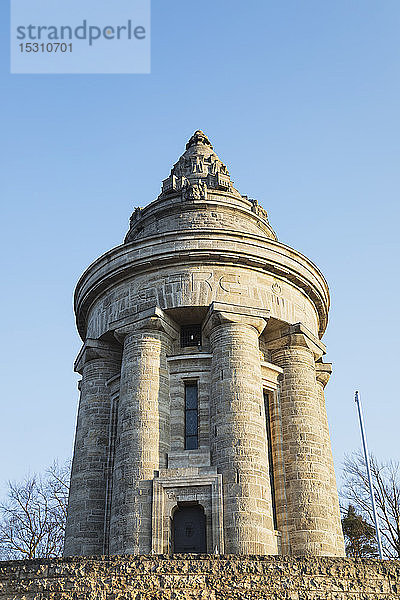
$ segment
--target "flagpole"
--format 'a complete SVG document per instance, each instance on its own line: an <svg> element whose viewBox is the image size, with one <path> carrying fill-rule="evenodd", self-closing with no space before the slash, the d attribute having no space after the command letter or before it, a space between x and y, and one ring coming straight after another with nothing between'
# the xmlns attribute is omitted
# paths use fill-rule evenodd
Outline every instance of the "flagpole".
<svg viewBox="0 0 400 600"><path fill-rule="evenodd" d="M372 481L369 456L366 437L361 402L358 391L355 391L355 401L357 405L362 440L369 485L371 499L377 540L378 546L379 558L383 560L382 546L377 514Z"/></svg>

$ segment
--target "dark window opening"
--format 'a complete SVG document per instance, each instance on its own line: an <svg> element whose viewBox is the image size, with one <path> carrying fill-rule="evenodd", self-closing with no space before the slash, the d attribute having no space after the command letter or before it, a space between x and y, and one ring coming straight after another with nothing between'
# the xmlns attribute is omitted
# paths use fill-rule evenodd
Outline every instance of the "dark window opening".
<svg viewBox="0 0 400 600"><path fill-rule="evenodd" d="M185 325L181 327L181 347L196 346L201 346L201 325Z"/></svg>
<svg viewBox="0 0 400 600"><path fill-rule="evenodd" d="M267 440L268 451L269 473L271 493L272 502L273 522L275 530L277 530L276 498L275 490L274 475L274 463L273 459L272 436L270 413L272 402L272 396L268 391L264 389L263 391L265 411L266 424Z"/></svg>
<svg viewBox="0 0 400 600"><path fill-rule="evenodd" d="M206 540L206 521L203 507L200 505L189 506L179 507L173 515L172 529L173 527L173 553L207 553Z"/></svg>
<svg viewBox="0 0 400 600"><path fill-rule="evenodd" d="M185 449L190 450L198 448L198 388L197 383L186 383L185 386Z"/></svg>

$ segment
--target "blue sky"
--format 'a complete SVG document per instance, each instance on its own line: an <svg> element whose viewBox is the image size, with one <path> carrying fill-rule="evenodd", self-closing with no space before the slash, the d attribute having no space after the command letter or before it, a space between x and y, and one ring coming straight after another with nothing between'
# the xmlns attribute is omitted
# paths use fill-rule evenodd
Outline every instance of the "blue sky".
<svg viewBox="0 0 400 600"><path fill-rule="evenodd" d="M327 405L338 475L344 453L361 446L353 395L357 387L362 394L370 448L380 457L400 459L398 433L400 416L398 382L399 282L399 108L400 104L399 51L400 3L396 0L337 0L329 2L298 0L236 2L223 0L195 2L152 0L152 73L148 75L9 75L8 3L1 3L0 103L1 135L0 155L2 292L0 296L2 323L1 366L0 483L43 469L57 457L60 461L71 456L78 396L72 363L80 347L72 309L72 292L81 273L97 256L123 241L132 209L152 201L192 132L200 128L208 134L219 156L228 166L237 189L262 203L280 240L303 252L322 269L331 287L332 309L325 341L335 370L327 389Z"/></svg>

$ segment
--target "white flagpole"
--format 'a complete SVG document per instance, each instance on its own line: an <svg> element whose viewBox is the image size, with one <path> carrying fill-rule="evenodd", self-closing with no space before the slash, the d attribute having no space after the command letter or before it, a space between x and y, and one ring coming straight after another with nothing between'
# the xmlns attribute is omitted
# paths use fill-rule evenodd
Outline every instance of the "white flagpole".
<svg viewBox="0 0 400 600"><path fill-rule="evenodd" d="M383 558L381 539L378 521L375 501L370 466L370 462L365 431L364 424L361 402L358 391L355 391L355 401L357 405L359 419L363 446L368 478L374 519L379 556L380 559L384 559Z"/></svg>

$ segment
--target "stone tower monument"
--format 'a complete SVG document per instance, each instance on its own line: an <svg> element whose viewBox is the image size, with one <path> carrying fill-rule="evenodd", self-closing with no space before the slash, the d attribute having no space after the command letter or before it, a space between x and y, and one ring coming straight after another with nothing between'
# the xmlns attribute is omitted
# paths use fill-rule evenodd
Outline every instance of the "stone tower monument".
<svg viewBox="0 0 400 600"><path fill-rule="evenodd" d="M190 553L275 554L319 556L343 556L344 548L323 390L331 373L331 364L321 361L326 349L321 340L328 322L329 294L325 279L315 265L303 255L278 241L264 210L258 203L235 190L228 171L202 131L196 131L162 186L160 197L144 208L135 208L125 242L97 259L79 279L75 296L76 323L84 343L76 361L76 370L82 375L65 544L65 555Z"/></svg>

